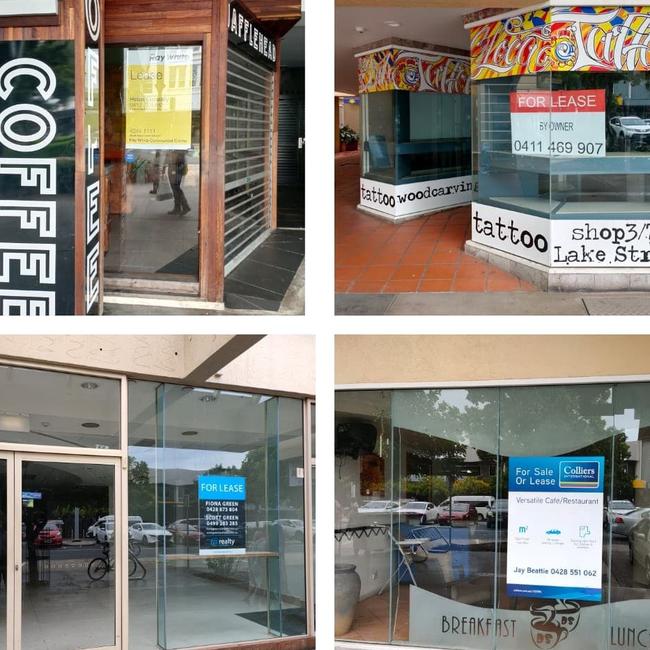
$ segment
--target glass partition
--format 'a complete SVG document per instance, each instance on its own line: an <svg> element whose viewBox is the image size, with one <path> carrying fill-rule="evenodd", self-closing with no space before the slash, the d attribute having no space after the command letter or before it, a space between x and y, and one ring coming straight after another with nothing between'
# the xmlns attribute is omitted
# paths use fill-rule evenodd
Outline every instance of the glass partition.
<svg viewBox="0 0 650 650"><path fill-rule="evenodd" d="M471 174L470 149L470 127L471 101L469 95L459 94L395 90L362 94L362 177L396 185L464 176Z"/></svg>
<svg viewBox="0 0 650 650"><path fill-rule="evenodd" d="M336 626L339 639L445 648L509 649L569 647L600 649L616 647L641 648L650 641L645 622L650 609L650 465L643 446L650 430L649 383L468 389L338 392L336 398Z"/></svg>
<svg viewBox="0 0 650 650"><path fill-rule="evenodd" d="M145 382L131 382L131 396L129 461L130 473L129 515L144 520L131 525L131 538L142 540L142 561L152 567L145 580L130 585L132 620L130 634L139 649L185 648L306 634L304 540L304 477L302 401L288 398Z"/></svg>

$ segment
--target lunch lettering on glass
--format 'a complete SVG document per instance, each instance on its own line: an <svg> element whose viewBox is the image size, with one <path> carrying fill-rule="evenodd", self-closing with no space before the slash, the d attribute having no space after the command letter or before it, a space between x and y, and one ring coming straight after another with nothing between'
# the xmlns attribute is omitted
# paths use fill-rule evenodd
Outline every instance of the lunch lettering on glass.
<svg viewBox="0 0 650 650"><path fill-rule="evenodd" d="M507 594L512 597L585 600L600 602L602 598L602 573L604 456L586 457L513 457L509 459L508 476L508 527Z"/></svg>
<svg viewBox="0 0 650 650"><path fill-rule="evenodd" d="M246 518L245 514L246 496L246 478L237 476L204 475L199 477L198 488L199 514L202 532L199 550L199 555L221 555L245 552L246 542Z"/></svg>

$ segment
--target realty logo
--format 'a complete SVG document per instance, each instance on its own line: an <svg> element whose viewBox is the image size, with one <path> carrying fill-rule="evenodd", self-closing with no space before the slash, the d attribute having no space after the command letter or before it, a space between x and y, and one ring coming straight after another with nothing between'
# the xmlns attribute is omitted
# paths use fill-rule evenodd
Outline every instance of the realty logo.
<svg viewBox="0 0 650 650"><path fill-rule="evenodd" d="M599 484L599 463L594 461L561 461L560 466L559 488L597 488Z"/></svg>

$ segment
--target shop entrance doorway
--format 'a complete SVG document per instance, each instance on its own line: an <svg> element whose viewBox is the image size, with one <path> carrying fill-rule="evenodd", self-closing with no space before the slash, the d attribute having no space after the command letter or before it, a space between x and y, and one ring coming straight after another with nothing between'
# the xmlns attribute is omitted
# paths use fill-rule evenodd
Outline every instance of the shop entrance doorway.
<svg viewBox="0 0 650 650"><path fill-rule="evenodd" d="M201 164L201 116L202 46L167 44L146 46L106 46L105 154L108 208L105 229L106 254L105 259L106 286L108 290L130 290L195 295L199 293L199 223Z"/></svg>
<svg viewBox="0 0 650 650"><path fill-rule="evenodd" d="M10 650L117 650L121 648L121 540L118 460L103 457L62 454L40 454L1 452L0 461L0 647Z"/></svg>

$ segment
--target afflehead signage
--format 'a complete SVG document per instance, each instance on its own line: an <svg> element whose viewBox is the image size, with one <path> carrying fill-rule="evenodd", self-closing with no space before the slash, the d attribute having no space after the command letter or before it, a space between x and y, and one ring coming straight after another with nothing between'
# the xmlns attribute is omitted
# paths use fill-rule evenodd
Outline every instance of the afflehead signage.
<svg viewBox="0 0 650 650"><path fill-rule="evenodd" d="M274 67L277 56L275 38L263 29L261 25L240 3L234 1L229 4L228 21L228 36L230 42L241 47L249 54L263 61L270 67Z"/></svg>

